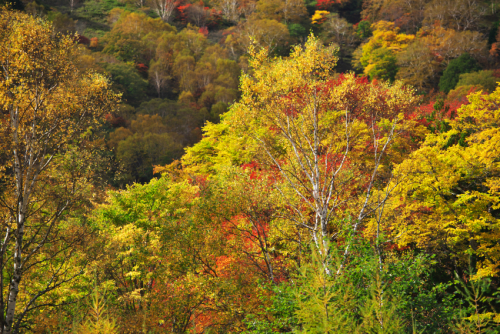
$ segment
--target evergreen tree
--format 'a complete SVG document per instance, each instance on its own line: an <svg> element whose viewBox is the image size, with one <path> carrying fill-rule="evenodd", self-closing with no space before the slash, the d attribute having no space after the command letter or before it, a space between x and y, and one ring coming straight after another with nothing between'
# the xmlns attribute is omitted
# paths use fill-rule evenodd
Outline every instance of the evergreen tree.
<svg viewBox="0 0 500 334"><path fill-rule="evenodd" d="M451 61L450 62L444 72L439 82L439 90L448 93L450 90L454 89L458 82L460 77L460 74L473 72L481 70L480 66L475 59L471 57L469 53L464 53L459 57Z"/></svg>

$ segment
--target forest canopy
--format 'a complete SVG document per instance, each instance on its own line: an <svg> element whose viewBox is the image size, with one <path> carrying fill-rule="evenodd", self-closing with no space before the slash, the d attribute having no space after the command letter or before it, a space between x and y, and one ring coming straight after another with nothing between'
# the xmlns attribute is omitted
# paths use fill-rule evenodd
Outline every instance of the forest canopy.
<svg viewBox="0 0 500 334"><path fill-rule="evenodd" d="M494 0L84 0L19 0L0 9L0 261L0 333L200 333L497 333L500 329L499 271L500 155L500 53L500 3Z"/></svg>

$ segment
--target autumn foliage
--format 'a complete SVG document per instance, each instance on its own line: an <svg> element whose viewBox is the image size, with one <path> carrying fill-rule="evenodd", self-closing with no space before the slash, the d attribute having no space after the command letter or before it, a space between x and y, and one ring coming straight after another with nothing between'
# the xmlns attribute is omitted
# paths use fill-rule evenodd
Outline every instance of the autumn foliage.
<svg viewBox="0 0 500 334"><path fill-rule="evenodd" d="M499 171L500 33L498 28L500 4L490 0L106 0L72 0L63 1L20 1L0 10L0 214L3 235L0 239L0 333L254 333L497 333L500 327Z"/></svg>

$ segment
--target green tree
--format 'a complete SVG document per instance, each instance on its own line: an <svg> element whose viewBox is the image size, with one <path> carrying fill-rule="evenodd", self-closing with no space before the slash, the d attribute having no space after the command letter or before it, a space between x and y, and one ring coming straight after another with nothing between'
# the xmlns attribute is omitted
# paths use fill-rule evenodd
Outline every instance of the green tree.
<svg viewBox="0 0 500 334"><path fill-rule="evenodd" d="M459 57L451 61L450 61L441 78L439 82L439 90L447 93L451 90L455 88L460 78L460 74L473 72L481 69L480 65L477 62L470 54L464 53Z"/></svg>
<svg viewBox="0 0 500 334"><path fill-rule="evenodd" d="M131 65L120 62L118 63L104 65L105 69L110 73L112 80L117 91L122 92L124 100L130 104L136 106L145 98L148 81L142 78L136 69Z"/></svg>
<svg viewBox="0 0 500 334"><path fill-rule="evenodd" d="M499 78L495 77L492 70L484 70L482 71L460 74L458 84L457 82L456 88L463 86L475 86L484 89L490 93L496 89Z"/></svg>
<svg viewBox="0 0 500 334"><path fill-rule="evenodd" d="M419 333L425 332L438 333L447 333L457 312L450 312L449 306L458 307L460 300L449 302L450 294L445 293L450 284L436 285L431 279L435 272L431 256L403 253L388 249L384 251L384 264L380 264L377 253L368 240L358 236L353 239L352 252L348 260L349 264L342 275L327 276L324 272L319 254L313 250L304 252L300 267L292 275L293 279L268 288L272 293L261 296L267 300L265 314L255 313L246 317L250 333L272 333L278 329L284 332L315 333ZM331 244L332 270L342 261L341 248ZM346 240L353 237L345 234Z"/></svg>
<svg viewBox="0 0 500 334"><path fill-rule="evenodd" d="M394 82L397 73L399 68L398 67L396 55L390 50L386 48L378 48L373 50L371 54L371 60L372 64L365 69L365 73L372 79L381 79L390 81Z"/></svg>
<svg viewBox="0 0 500 334"><path fill-rule="evenodd" d="M110 135L110 142L114 144L117 158L125 169L126 175L122 176L128 181L143 182L149 181L153 176L153 169L154 165L164 165L171 162L175 158L180 157L181 146L168 131L161 117L157 115L138 115L137 119L131 122L130 129L120 128Z"/></svg>
<svg viewBox="0 0 500 334"><path fill-rule="evenodd" d="M101 278L112 281L116 296L107 302L109 309L115 308L119 312L108 315L118 320L115 327L126 328L131 332L149 332L158 329L158 324L164 324L170 333L186 333L191 324L193 312L203 305L204 298L210 289L209 280L204 280L203 270L198 259L196 250L204 247L200 237L208 230L202 230L200 224L196 230L189 219L192 209L197 202L197 192L199 188L187 181L173 182L165 176L143 185L135 184L120 191L110 191L107 195L107 201L95 209L90 219L91 223L102 235L102 256L95 263ZM207 258L213 266L213 258ZM109 325L105 318L104 325Z"/></svg>
<svg viewBox="0 0 500 334"><path fill-rule="evenodd" d="M363 21L360 21L356 29L356 34L360 37L358 38L364 39L369 38L372 34L371 26L370 22L366 20L361 20Z"/></svg>
<svg viewBox="0 0 500 334"><path fill-rule="evenodd" d="M76 31L75 21L67 15L57 11L50 11L47 16L46 19L51 22L53 26L56 33L67 34L74 34Z"/></svg>

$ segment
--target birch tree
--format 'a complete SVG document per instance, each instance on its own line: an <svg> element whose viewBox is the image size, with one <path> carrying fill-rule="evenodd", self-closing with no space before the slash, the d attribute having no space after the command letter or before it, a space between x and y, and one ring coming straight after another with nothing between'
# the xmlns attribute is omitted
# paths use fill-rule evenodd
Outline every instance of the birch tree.
<svg viewBox="0 0 500 334"><path fill-rule="evenodd" d="M259 159L278 171L275 184L278 189L290 188L294 196L287 201L291 217L297 225L309 231L313 241L324 261L326 271L330 242L344 238L343 233L356 234L366 219L382 209L393 188L388 188L388 181L392 179L391 167L408 148L408 138L402 140L411 123L407 118L416 101L413 91L399 83L392 86L383 82L371 83L365 78L358 78L354 74L342 75L336 79L332 79L332 69L335 64L334 50L322 47L317 39L310 38L305 47L296 47L289 59L269 60L265 51L259 53L251 50L253 75L243 75L241 83L242 101L232 107L231 126L242 129L242 133L250 133L260 149ZM375 189L383 190L384 196L373 196ZM344 257L348 256L350 247L348 241L345 245ZM285 197L287 191L282 190Z"/></svg>
<svg viewBox="0 0 500 334"><path fill-rule="evenodd" d="M224 17L229 21L234 23L238 23L240 16L240 10L241 4L236 0L218 0L214 2L216 8L221 11Z"/></svg>
<svg viewBox="0 0 500 334"><path fill-rule="evenodd" d="M170 23L173 18L175 9L179 4L179 2L174 0L149 0L149 4L151 7L160 18L164 21L168 23Z"/></svg>
<svg viewBox="0 0 500 334"><path fill-rule="evenodd" d="M80 274L72 260L76 252L76 246L81 240L81 235L62 235L62 221L70 210L78 209L88 201L93 171L91 154L96 148L97 142L91 138L105 111L112 110L116 96L111 92L109 83L104 77L91 73L79 73L74 63L77 55L73 37L55 36L51 24L22 13L10 11L3 8L0 12L0 154L1 158L0 175L0 220L2 236L0 243L0 330L2 334L18 333L23 325L23 319L32 311L53 304L42 301L44 295L59 288ZM38 281L30 282L26 277L37 273Z"/></svg>

